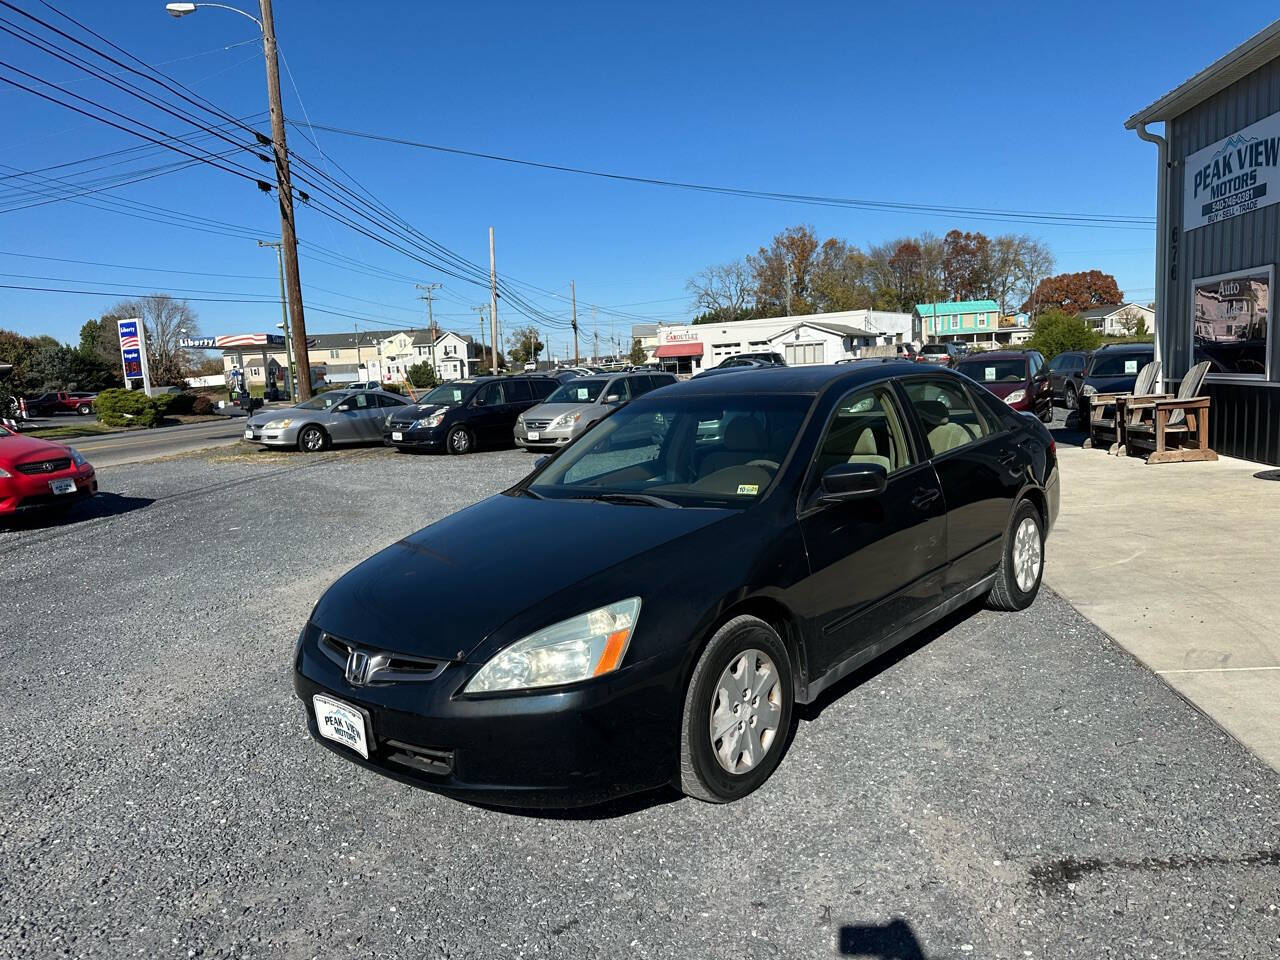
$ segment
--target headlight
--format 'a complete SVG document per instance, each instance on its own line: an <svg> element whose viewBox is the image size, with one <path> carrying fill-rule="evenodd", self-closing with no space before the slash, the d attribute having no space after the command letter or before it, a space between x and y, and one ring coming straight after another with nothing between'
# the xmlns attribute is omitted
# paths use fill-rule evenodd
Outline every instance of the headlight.
<svg viewBox="0 0 1280 960"><path fill-rule="evenodd" d="M88 465L88 461L75 448L67 447L74 465L78 468L83 467Z"/></svg>
<svg viewBox="0 0 1280 960"><path fill-rule="evenodd" d="M11 474L2 468L0 468L0 479L7 478L11 478L12 476Z"/></svg>
<svg viewBox="0 0 1280 960"><path fill-rule="evenodd" d="M572 426L577 424L582 417L582 413L566 413L556 418L550 426L552 429L561 428Z"/></svg>
<svg viewBox="0 0 1280 960"><path fill-rule="evenodd" d="M1026 396L1026 391L1025 390L1017 390L1011 393L1005 398L1005 402L1011 405L1025 400Z"/></svg>
<svg viewBox="0 0 1280 960"><path fill-rule="evenodd" d="M1083 396L1089 396L1096 395L1098 391L1092 384L1085 384L1080 391Z"/></svg>
<svg viewBox="0 0 1280 960"><path fill-rule="evenodd" d="M633 597L563 621L522 639L504 649L488 661L466 686L465 693L484 693L565 684L605 674L618 668L626 652L641 606L641 598Z"/></svg>
<svg viewBox="0 0 1280 960"><path fill-rule="evenodd" d="M292 419L287 418L283 419L271 420L264 424L262 429L284 429L289 427L293 423Z"/></svg>
<svg viewBox="0 0 1280 960"><path fill-rule="evenodd" d="M432 428L440 426L445 416L445 412L439 412L430 416L417 420L412 427L416 428Z"/></svg>

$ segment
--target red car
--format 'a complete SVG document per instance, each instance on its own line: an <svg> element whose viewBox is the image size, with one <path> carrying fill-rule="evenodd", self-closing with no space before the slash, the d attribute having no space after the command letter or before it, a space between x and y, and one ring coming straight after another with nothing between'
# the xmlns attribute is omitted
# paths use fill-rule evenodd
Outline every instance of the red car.
<svg viewBox="0 0 1280 960"><path fill-rule="evenodd" d="M72 448L40 439L20 435L0 426L0 517L11 516L17 512L35 508L68 506L97 493L97 483L94 469L82 455Z"/></svg>

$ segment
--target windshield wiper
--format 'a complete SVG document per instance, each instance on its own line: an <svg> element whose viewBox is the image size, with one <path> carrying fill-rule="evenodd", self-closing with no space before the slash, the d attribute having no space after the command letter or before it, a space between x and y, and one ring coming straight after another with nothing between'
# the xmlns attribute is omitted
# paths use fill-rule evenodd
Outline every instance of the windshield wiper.
<svg viewBox="0 0 1280 960"><path fill-rule="evenodd" d="M670 509L678 509L680 505L667 499L644 493L632 493L606 492L597 494L587 494L575 496L569 499L595 500L612 503L653 506Z"/></svg>

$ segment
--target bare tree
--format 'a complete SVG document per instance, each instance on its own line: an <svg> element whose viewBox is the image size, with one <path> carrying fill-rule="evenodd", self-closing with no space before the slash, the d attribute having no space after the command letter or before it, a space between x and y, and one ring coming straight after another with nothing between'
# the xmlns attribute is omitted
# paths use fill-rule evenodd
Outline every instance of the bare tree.
<svg viewBox="0 0 1280 960"><path fill-rule="evenodd" d="M118 318L140 318L144 325L150 374L156 384L175 384L190 376L196 362L188 351L179 346L181 338L195 336L199 333L198 319L186 301L179 301L166 294L157 293L139 299L121 301L111 307L103 316Z"/></svg>
<svg viewBox="0 0 1280 960"><path fill-rule="evenodd" d="M1036 293L1042 281L1051 275L1056 265L1056 261L1052 252L1044 241L1024 236L1022 247L1020 268L1014 287L1014 302L1023 302L1029 306L1029 313L1034 317L1039 307Z"/></svg>
<svg viewBox="0 0 1280 960"><path fill-rule="evenodd" d="M745 261L734 261L725 264L707 267L688 280L686 289L694 299L695 309L701 313L710 313L726 317L735 317L745 312L752 302L755 283L751 271Z"/></svg>

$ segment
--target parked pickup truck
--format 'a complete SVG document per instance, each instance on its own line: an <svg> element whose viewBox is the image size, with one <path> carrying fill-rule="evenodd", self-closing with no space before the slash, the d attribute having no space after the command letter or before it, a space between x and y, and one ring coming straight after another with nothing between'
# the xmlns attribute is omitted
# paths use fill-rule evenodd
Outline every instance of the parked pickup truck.
<svg viewBox="0 0 1280 960"><path fill-rule="evenodd" d="M76 413L80 415L88 415L92 410L96 394L87 392L52 391L25 401L27 416L46 416L58 413Z"/></svg>

